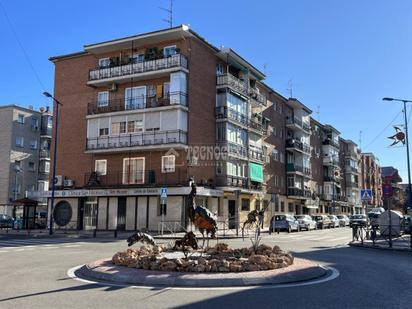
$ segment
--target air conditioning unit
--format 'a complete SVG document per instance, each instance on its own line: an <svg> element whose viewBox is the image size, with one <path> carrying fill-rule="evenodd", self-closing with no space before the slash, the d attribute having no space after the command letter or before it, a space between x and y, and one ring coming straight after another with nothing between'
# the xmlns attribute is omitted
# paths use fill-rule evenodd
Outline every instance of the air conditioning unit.
<svg viewBox="0 0 412 309"><path fill-rule="evenodd" d="M108 91L113 92L117 91L118 87L116 83L112 83L109 87L108 85Z"/></svg>
<svg viewBox="0 0 412 309"><path fill-rule="evenodd" d="M57 175L56 177L55 175L54 182L55 186L60 187L62 187L64 183L65 177L61 175Z"/></svg>
<svg viewBox="0 0 412 309"><path fill-rule="evenodd" d="M65 179L64 182L64 187L73 187L74 185L74 181L70 179Z"/></svg>

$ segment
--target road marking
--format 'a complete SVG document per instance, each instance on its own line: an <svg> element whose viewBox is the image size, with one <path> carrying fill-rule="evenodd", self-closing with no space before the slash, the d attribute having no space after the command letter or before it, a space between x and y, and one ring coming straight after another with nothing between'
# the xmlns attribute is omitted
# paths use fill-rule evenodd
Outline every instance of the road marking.
<svg viewBox="0 0 412 309"><path fill-rule="evenodd" d="M317 284L323 283L328 281L333 280L339 277L340 273L337 269L329 266L319 265L321 267L331 273L325 277L305 282L301 282L286 284L273 285L255 286L227 287L172 287L162 286L162 289L167 290L229 290L271 289L282 288L298 287ZM68 277L81 282L95 284L103 286L110 286L131 288L140 289L155 289L160 287L158 286L138 286L122 284L94 281L89 280L80 278L76 276L75 272L79 269L85 265L79 265L68 270L67 273Z"/></svg>
<svg viewBox="0 0 412 309"><path fill-rule="evenodd" d="M66 248L81 247L81 245L80 245L74 244L76 245L64 245L60 247Z"/></svg>

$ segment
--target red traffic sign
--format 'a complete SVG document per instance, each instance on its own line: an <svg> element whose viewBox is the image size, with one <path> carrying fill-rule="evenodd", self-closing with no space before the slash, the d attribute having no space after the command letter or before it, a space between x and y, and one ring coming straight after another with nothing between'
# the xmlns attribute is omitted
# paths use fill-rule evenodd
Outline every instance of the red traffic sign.
<svg viewBox="0 0 412 309"><path fill-rule="evenodd" d="M389 198L393 196L393 187L389 184L384 184L382 187L384 197L387 198Z"/></svg>

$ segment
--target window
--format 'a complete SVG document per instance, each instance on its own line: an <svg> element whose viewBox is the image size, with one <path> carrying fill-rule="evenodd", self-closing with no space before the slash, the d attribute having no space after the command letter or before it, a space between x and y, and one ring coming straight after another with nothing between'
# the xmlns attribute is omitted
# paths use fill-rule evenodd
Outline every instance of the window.
<svg viewBox="0 0 412 309"><path fill-rule="evenodd" d="M167 98L169 97L170 89L170 82L166 82L164 83L163 84L163 98Z"/></svg>
<svg viewBox="0 0 412 309"><path fill-rule="evenodd" d="M283 163L284 163L284 153L282 152L280 152L280 162Z"/></svg>
<svg viewBox="0 0 412 309"><path fill-rule="evenodd" d="M24 118L25 118L24 114L18 114L18 117L17 122L21 124L24 124Z"/></svg>
<svg viewBox="0 0 412 309"><path fill-rule="evenodd" d="M32 117L31 120L31 126L32 130L38 130L38 119L34 117Z"/></svg>
<svg viewBox="0 0 412 309"><path fill-rule="evenodd" d="M35 170L35 163L33 162L29 162L28 165L28 170L34 172Z"/></svg>
<svg viewBox="0 0 412 309"><path fill-rule="evenodd" d="M133 54L130 59L131 59L131 62L134 63L139 63L143 62L145 57L144 58L144 54Z"/></svg>
<svg viewBox="0 0 412 309"><path fill-rule="evenodd" d="M143 184L145 179L144 180L145 172L145 158L126 158L124 159L123 160L123 174L122 181L123 179L123 184Z"/></svg>
<svg viewBox="0 0 412 309"><path fill-rule="evenodd" d="M217 76L224 75L224 69L222 64L217 64L216 69L216 74Z"/></svg>
<svg viewBox="0 0 412 309"><path fill-rule="evenodd" d="M126 133L126 122L113 122L111 126L111 133L114 134L122 134Z"/></svg>
<svg viewBox="0 0 412 309"><path fill-rule="evenodd" d="M102 58L98 60L98 64L100 68L102 68L109 67L110 65L110 58Z"/></svg>
<svg viewBox="0 0 412 309"><path fill-rule="evenodd" d="M248 199L241 199L241 210L244 211L250 211L250 200Z"/></svg>
<svg viewBox="0 0 412 309"><path fill-rule="evenodd" d="M104 91L102 92L98 92L98 94L97 103L98 107L104 107L109 105L109 93L108 91Z"/></svg>
<svg viewBox="0 0 412 309"><path fill-rule="evenodd" d="M14 163L15 167L15 169L16 169L20 170L21 166L21 161L16 160Z"/></svg>
<svg viewBox="0 0 412 309"><path fill-rule="evenodd" d="M47 122L48 120L47 124L47 128L51 129L53 125L53 118L52 117L48 117Z"/></svg>
<svg viewBox="0 0 412 309"><path fill-rule="evenodd" d="M279 185L279 179L278 175L275 175L274 178L274 183L277 188Z"/></svg>
<svg viewBox="0 0 412 309"><path fill-rule="evenodd" d="M99 131L99 136L105 136L109 135L109 129L107 128L100 128Z"/></svg>
<svg viewBox="0 0 412 309"><path fill-rule="evenodd" d="M95 160L95 172L99 175L106 175L107 173L107 160Z"/></svg>
<svg viewBox="0 0 412 309"><path fill-rule="evenodd" d="M38 144L37 140L31 140L30 143L30 148L35 150L36 149L38 148Z"/></svg>
<svg viewBox="0 0 412 309"><path fill-rule="evenodd" d="M24 138L22 137L16 137L16 146L19 147L24 147Z"/></svg>
<svg viewBox="0 0 412 309"><path fill-rule="evenodd" d="M278 161L279 159L279 151L277 149L273 149L272 152L272 154L273 160Z"/></svg>
<svg viewBox="0 0 412 309"><path fill-rule="evenodd" d="M273 127L273 133L272 131L273 135L274 136L276 137L277 133L277 128L275 127Z"/></svg>
<svg viewBox="0 0 412 309"><path fill-rule="evenodd" d="M134 109L144 108L146 106L146 86L140 86L138 87L126 88L125 91L125 108L129 110ZM150 92L149 89L147 92Z"/></svg>
<svg viewBox="0 0 412 309"><path fill-rule="evenodd" d="M283 201L281 201L281 212L284 212L285 210L285 205Z"/></svg>
<svg viewBox="0 0 412 309"><path fill-rule="evenodd" d="M45 160L44 167L44 171L47 173L51 172L50 171L50 162L46 161Z"/></svg>
<svg viewBox="0 0 412 309"><path fill-rule="evenodd" d="M127 126L127 132L130 133L139 132L143 131L143 120L135 120L131 121L128 121Z"/></svg>
<svg viewBox="0 0 412 309"><path fill-rule="evenodd" d="M161 161L162 167L162 173L168 173L175 172L175 157L174 155L171 155L167 156L162 156L162 163Z"/></svg>
<svg viewBox="0 0 412 309"><path fill-rule="evenodd" d="M294 208L292 203L288 203L288 212L294 213L292 212L294 212Z"/></svg>
<svg viewBox="0 0 412 309"><path fill-rule="evenodd" d="M176 54L176 47L175 45L173 46L168 46L164 47L163 52L164 57L166 57L166 58Z"/></svg>

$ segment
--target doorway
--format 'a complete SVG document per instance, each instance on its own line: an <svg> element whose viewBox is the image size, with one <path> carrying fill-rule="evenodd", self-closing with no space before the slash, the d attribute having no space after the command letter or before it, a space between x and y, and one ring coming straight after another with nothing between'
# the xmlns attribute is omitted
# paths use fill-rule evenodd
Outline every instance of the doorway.
<svg viewBox="0 0 412 309"><path fill-rule="evenodd" d="M229 200L228 203L228 209L229 219L228 226L229 224L229 229L235 229L236 227L236 201L234 200Z"/></svg>
<svg viewBox="0 0 412 309"><path fill-rule="evenodd" d="M123 232L126 228L126 197L118 197L118 201L117 220L117 230L122 230Z"/></svg>
<svg viewBox="0 0 412 309"><path fill-rule="evenodd" d="M97 197L90 197L85 201L84 210L84 220L83 218L84 229L87 230L95 229L97 225Z"/></svg>

